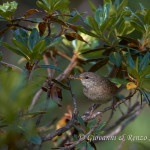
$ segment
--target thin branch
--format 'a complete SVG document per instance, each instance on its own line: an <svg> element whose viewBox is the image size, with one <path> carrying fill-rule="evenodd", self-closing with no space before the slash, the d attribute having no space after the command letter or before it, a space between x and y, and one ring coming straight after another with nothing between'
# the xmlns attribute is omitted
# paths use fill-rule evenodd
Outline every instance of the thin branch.
<svg viewBox="0 0 150 150"><path fill-rule="evenodd" d="M49 64L48 60L45 54L43 55L43 59L46 65L50 65ZM51 72L50 68L47 68L48 76L49 77L51 77Z"/></svg>
<svg viewBox="0 0 150 150"><path fill-rule="evenodd" d="M20 71L18 72L22 72L24 71L20 68L12 64L9 64L5 62L1 61L0 62L3 66L9 67L13 69Z"/></svg>
<svg viewBox="0 0 150 150"><path fill-rule="evenodd" d="M70 74L72 70L77 64L77 62L78 56L74 53L73 57L72 58L70 63L64 71L64 72L57 77L56 80L61 81L67 78L69 74Z"/></svg>
<svg viewBox="0 0 150 150"><path fill-rule="evenodd" d="M74 108L73 114L72 118L74 119L76 114L77 114L77 105L74 93L73 94L72 88L70 82L70 80L67 80L67 85L69 86L71 95L72 97Z"/></svg>
<svg viewBox="0 0 150 150"><path fill-rule="evenodd" d="M37 91L33 98L32 102L28 110L29 113L31 110L32 110L36 103L43 91L41 88L38 92Z"/></svg>
<svg viewBox="0 0 150 150"><path fill-rule="evenodd" d="M29 31L32 31L32 29L28 27L23 26L18 24L8 24L9 27L17 27L22 28Z"/></svg>

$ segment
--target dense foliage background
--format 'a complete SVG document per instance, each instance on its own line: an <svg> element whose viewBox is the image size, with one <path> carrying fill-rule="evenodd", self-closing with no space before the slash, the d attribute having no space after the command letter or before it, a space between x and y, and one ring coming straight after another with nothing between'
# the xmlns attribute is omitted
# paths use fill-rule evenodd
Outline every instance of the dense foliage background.
<svg viewBox="0 0 150 150"><path fill-rule="evenodd" d="M149 126L150 121L148 120L150 93L150 67L149 60L150 56L149 52L150 20L150 12L148 0L140 1L117 0L113 1L109 0L99 1L86 1L52 0L30 1L6 1L2 0L0 7L0 22L1 20L0 41L1 45L0 52L0 145L1 149L48 149L56 147L70 146L78 148L95 149L100 147L103 149L107 149L111 148L116 149L149 149ZM119 86L124 85L127 87L114 99L116 111L112 109L108 103L96 110L100 113L97 116L89 118L83 115L92 104L83 94L80 81L68 81L69 74L77 75L85 71L95 72L104 76L109 76L110 80ZM80 134L89 135L102 135L110 135L119 137L125 134L125 141L121 140L106 140L96 143L89 141L79 142L78 146L75 145L79 141ZM108 109L99 120L99 116L105 108ZM128 139L132 136L139 136L140 139ZM143 136L148 138L144 141ZM95 131L90 133L94 129Z"/></svg>

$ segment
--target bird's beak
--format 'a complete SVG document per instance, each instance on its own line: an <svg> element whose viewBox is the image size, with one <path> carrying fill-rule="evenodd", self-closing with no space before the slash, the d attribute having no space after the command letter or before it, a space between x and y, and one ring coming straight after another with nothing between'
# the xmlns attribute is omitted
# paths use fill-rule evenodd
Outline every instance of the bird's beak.
<svg viewBox="0 0 150 150"><path fill-rule="evenodd" d="M69 79L72 79L83 80L81 77L77 76L69 76Z"/></svg>

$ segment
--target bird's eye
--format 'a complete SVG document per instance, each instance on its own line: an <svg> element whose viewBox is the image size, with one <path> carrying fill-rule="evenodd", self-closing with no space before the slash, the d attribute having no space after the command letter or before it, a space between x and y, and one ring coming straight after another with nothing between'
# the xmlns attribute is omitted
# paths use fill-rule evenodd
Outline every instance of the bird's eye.
<svg viewBox="0 0 150 150"><path fill-rule="evenodd" d="M85 79L89 79L88 75L87 77L86 75Z"/></svg>

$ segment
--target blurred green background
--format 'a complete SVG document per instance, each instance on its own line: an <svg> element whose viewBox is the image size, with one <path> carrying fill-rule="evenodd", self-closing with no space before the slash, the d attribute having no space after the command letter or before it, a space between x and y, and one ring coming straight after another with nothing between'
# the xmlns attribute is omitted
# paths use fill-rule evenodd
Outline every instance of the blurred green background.
<svg viewBox="0 0 150 150"><path fill-rule="evenodd" d="M150 124L149 113L149 109L148 104L146 107L138 117L132 122L118 135L117 134L117 138L122 135L126 133L126 139L122 146L121 150L146 150L150 149L150 140L132 141L128 140L127 137L128 135L139 136L148 136L146 137L150 138L149 126ZM44 116L43 120L43 124L49 120L50 120L56 117L58 118L58 120L62 117L65 112L67 112L67 105L71 105L72 107L72 101L71 96L69 91L62 90L63 94L62 108L58 108L57 104L51 100L49 106L48 113ZM73 81L71 82L73 89L73 91L77 100L77 104L78 108L80 114L84 113L89 107L92 103L83 95L82 91L82 87L79 81ZM36 0L17 0L18 4L18 8L15 14L17 17L21 16L29 9L33 8L37 8L35 4ZM70 8L71 10L76 9L80 12L84 12L86 11L88 15L92 15L91 11L88 4L88 0L70 0ZM19 57L13 54L9 51L8 50L3 48L2 50L3 52L3 60L9 63L11 63L18 66L22 68L24 67L25 63L19 64L18 63ZM120 143L119 139L114 141L104 141L96 144L98 150L105 150L110 149L115 150L118 146ZM133 10L135 10L139 8L139 2L141 2L145 7L146 8L150 8L150 1L148 0L129 0L129 7ZM43 109L45 102L46 98L46 94L44 94L40 97L38 105L34 108L34 110ZM36 71L35 70L34 75L35 76L34 80L39 80L37 79L41 76L45 76L47 75L47 71L43 69L40 70ZM62 58L59 57L57 63L60 68L64 69L70 61L65 61L63 60L63 64L60 62L62 62ZM117 109L113 118L110 124L114 122L121 114L119 110ZM97 72L102 75L107 76L107 71L104 67ZM49 142L45 142L45 149L49 149L54 146ZM9 42L11 34L10 35L10 32L4 35L4 39L8 41ZM101 4L102 4L103 0L92 0L97 6ZM103 121L107 120L108 117L110 112L108 112L103 116L104 120ZM0 3L1 5L3 2L12 1L10 0L1 0ZM5 26L5 24L1 24L0 27L2 30ZM82 24L82 22L78 20L78 24ZM87 65L85 68L89 68L91 67ZM78 70L74 73L79 74ZM124 105L123 107L121 106L124 110ZM43 17L41 16L43 15L39 16L38 17ZM35 14L34 16L37 17ZM104 107L107 105L103 106Z"/></svg>

